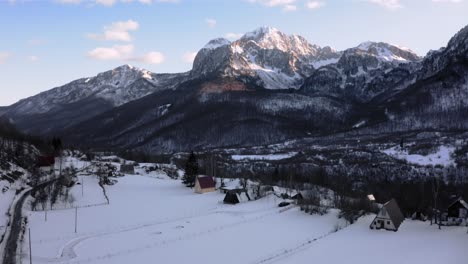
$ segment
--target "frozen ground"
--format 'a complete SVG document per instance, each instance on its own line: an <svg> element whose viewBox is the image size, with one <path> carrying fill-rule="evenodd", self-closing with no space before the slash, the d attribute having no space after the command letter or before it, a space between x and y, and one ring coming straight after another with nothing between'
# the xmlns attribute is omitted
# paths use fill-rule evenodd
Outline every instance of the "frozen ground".
<svg viewBox="0 0 468 264"><path fill-rule="evenodd" d="M10 206L12 203L15 196L15 193L16 189L11 187L15 186L11 184L7 181L0 181L0 237L4 234L6 226L8 223L8 213Z"/></svg>
<svg viewBox="0 0 468 264"><path fill-rule="evenodd" d="M398 159L405 160L409 163L420 165L439 165L446 166L453 165L454 161L452 157L453 152L455 151L455 147L445 146L440 146L436 153L432 153L428 155L408 154L408 150L401 150L399 146L397 147L393 147L389 149L382 151L386 154L394 157Z"/></svg>
<svg viewBox="0 0 468 264"><path fill-rule="evenodd" d="M308 263L312 261L316 263L373 263L377 261L380 264L411 263L438 264L460 264L467 263L468 257L468 236L466 228L458 227L443 227L439 230L434 226L418 221L405 220L398 232L369 230L369 224L374 216L367 216L359 219L357 223L319 241L306 250L288 258L281 259L278 263Z"/></svg>
<svg viewBox="0 0 468 264"><path fill-rule="evenodd" d="M230 157L234 160L270 160L268 161L276 160L280 160L290 158L295 156L296 154L297 156L297 152L292 152L290 153L271 154L267 155L233 155Z"/></svg>
<svg viewBox="0 0 468 264"><path fill-rule="evenodd" d="M235 205L225 205L221 202L224 196L219 193L195 194L179 182L160 174L149 176L124 176L116 185L105 187L110 201L108 205L80 208L77 217L77 233L75 234L75 210L49 211L46 223L44 212L28 212L32 237L33 263L102 263L106 264L151 263L186 263L202 261L206 263L309 263L319 255L321 261L316 263L365 263L391 255L393 263L429 263L424 259L433 260L450 259L452 264L463 263L467 258L468 233L460 228L452 228L440 231L423 223L406 221L399 233L369 230L368 225L373 217L362 218L357 224L345 228L335 233L336 229L345 224L336 217L337 212L332 210L326 216L310 216L293 207L278 208L279 198L271 196L252 202ZM81 196L81 186L76 186L72 191L76 196L76 203L82 206L87 203L94 204L102 200L102 189L91 187L95 176L86 176L84 196ZM27 243L23 243L23 257L26 262L29 257ZM399 252L411 253L411 262L407 262ZM414 261L419 256L421 261Z"/></svg>

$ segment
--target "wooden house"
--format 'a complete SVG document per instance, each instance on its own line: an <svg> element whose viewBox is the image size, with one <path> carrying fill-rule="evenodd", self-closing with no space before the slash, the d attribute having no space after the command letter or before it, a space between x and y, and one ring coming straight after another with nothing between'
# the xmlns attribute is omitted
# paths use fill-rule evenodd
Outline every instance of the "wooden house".
<svg viewBox="0 0 468 264"><path fill-rule="evenodd" d="M392 199L383 205L379 212L374 219L370 225L370 229L383 229L393 231L397 231L404 220L404 217L395 199Z"/></svg>
<svg viewBox="0 0 468 264"><path fill-rule="evenodd" d="M39 156L36 161L36 167L42 172L50 174L50 173L54 173L55 167L55 157L53 156Z"/></svg>
<svg viewBox="0 0 468 264"><path fill-rule="evenodd" d="M468 225L468 205L461 197L456 200L448 207L447 212L447 219L446 224L449 225Z"/></svg>
<svg viewBox="0 0 468 264"><path fill-rule="evenodd" d="M215 191L216 184L213 178L209 176L197 176L195 180L195 193L204 194L202 193L213 192Z"/></svg>

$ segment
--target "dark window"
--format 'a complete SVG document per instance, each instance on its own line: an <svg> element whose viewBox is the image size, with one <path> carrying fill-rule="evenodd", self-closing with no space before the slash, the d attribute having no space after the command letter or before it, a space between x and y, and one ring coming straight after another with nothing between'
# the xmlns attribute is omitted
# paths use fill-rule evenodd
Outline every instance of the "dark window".
<svg viewBox="0 0 468 264"><path fill-rule="evenodd" d="M387 225L390 225L390 221L387 221Z"/></svg>

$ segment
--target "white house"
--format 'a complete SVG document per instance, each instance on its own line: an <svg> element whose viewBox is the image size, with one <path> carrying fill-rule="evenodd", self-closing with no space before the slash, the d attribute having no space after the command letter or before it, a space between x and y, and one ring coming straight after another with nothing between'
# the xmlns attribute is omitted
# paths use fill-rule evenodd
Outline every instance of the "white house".
<svg viewBox="0 0 468 264"><path fill-rule="evenodd" d="M404 220L404 217L395 199L393 199L383 205L380 211L370 225L370 229L383 229L392 231L396 232L401 224Z"/></svg>

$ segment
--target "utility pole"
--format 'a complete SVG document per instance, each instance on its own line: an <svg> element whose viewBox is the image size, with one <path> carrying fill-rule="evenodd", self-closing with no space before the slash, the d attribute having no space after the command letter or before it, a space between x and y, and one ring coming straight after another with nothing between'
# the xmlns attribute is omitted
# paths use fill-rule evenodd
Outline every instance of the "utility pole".
<svg viewBox="0 0 468 264"><path fill-rule="evenodd" d="M32 264L32 254L31 239L31 233L30 228L28 228L29 242L29 250L30 264Z"/></svg>
<svg viewBox="0 0 468 264"><path fill-rule="evenodd" d="M77 217L78 207L75 207L75 233L77 233Z"/></svg>
<svg viewBox="0 0 468 264"><path fill-rule="evenodd" d="M83 175L81 179L82 191L82 197L84 197L84 180Z"/></svg>

